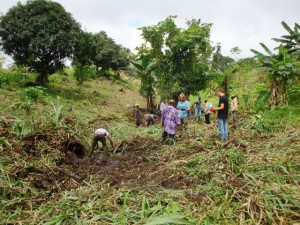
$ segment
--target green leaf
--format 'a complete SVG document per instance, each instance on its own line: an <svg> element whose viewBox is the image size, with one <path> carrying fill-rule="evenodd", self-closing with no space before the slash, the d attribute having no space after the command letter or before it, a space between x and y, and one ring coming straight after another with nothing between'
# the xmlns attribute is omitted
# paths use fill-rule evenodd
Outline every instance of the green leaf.
<svg viewBox="0 0 300 225"><path fill-rule="evenodd" d="M293 30L283 21L282 22L282 26L292 35L293 34Z"/></svg>
<svg viewBox="0 0 300 225"><path fill-rule="evenodd" d="M270 56L274 55L264 43L260 43L260 44L264 49Z"/></svg>

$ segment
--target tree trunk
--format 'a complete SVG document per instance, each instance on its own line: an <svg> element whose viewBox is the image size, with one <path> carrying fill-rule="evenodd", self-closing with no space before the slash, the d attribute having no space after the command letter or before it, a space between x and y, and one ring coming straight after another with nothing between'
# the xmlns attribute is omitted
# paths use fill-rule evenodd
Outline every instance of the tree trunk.
<svg viewBox="0 0 300 225"><path fill-rule="evenodd" d="M147 108L148 112L150 109L155 107L154 104L153 94L152 93L148 93L147 96Z"/></svg>
<svg viewBox="0 0 300 225"><path fill-rule="evenodd" d="M271 80L270 90L270 94L269 105L272 106L277 106L279 102L279 85L278 81L274 80L272 82Z"/></svg>
<svg viewBox="0 0 300 225"><path fill-rule="evenodd" d="M282 85L282 104L287 105L288 105L287 90L286 85L284 82Z"/></svg>
<svg viewBox="0 0 300 225"><path fill-rule="evenodd" d="M49 81L48 76L48 72L43 72L45 73L40 73L36 80L37 83L43 86L44 86L48 85Z"/></svg>
<svg viewBox="0 0 300 225"><path fill-rule="evenodd" d="M224 86L225 92L226 94L228 90L227 91L228 87L228 78L226 75L222 84L223 88Z"/></svg>

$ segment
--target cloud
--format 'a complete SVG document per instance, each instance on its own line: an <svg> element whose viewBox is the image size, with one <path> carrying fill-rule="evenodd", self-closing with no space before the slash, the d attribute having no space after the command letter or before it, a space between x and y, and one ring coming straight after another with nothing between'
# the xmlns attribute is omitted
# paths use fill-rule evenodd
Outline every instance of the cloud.
<svg viewBox="0 0 300 225"><path fill-rule="evenodd" d="M296 22L300 22L300 15L298 12L300 8L300 1L296 0L287 0L283 1L275 0L213 0L209 1L199 0L125 0L63 0L56 0L61 4L73 15L75 19L81 23L82 27L89 31L96 32L104 30L114 39L119 43L133 50L137 46L141 43L140 33L136 28L155 24L164 19L170 15L178 15L176 21L180 26L184 26L186 19L199 18L205 23L213 23L211 38L214 43L220 42L222 46L222 52L226 55L230 55L230 48L237 46L243 50L239 57L244 57L253 56L249 48L260 50L259 42L263 42L270 47L274 47L277 45L270 38L281 36L287 32L281 26L281 21L285 21L292 26ZM0 4L4 13L6 12L8 8L16 4L17 0L0 0Z"/></svg>

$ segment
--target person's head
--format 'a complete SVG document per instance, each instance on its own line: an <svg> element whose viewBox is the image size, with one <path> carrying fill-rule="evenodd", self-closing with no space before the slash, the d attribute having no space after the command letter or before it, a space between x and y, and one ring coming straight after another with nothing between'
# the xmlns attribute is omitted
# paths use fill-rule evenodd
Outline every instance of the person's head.
<svg viewBox="0 0 300 225"><path fill-rule="evenodd" d="M186 97L184 93L182 93L180 94L178 99L180 100L178 101L184 102L186 99Z"/></svg>
<svg viewBox="0 0 300 225"><path fill-rule="evenodd" d="M225 91L224 88L219 88L217 92L218 97L224 96L225 95Z"/></svg>
<svg viewBox="0 0 300 225"><path fill-rule="evenodd" d="M175 100L171 99L170 101L169 99L169 105L174 107L175 105Z"/></svg>
<svg viewBox="0 0 300 225"><path fill-rule="evenodd" d="M201 100L201 96L198 96L198 99Z"/></svg>
<svg viewBox="0 0 300 225"><path fill-rule="evenodd" d="M207 100L206 100L203 102L207 103Z"/></svg>
<svg viewBox="0 0 300 225"><path fill-rule="evenodd" d="M135 108L139 108L140 107L138 103L137 102L134 106Z"/></svg>
<svg viewBox="0 0 300 225"><path fill-rule="evenodd" d="M232 100L237 97L236 95L232 95L231 98Z"/></svg>

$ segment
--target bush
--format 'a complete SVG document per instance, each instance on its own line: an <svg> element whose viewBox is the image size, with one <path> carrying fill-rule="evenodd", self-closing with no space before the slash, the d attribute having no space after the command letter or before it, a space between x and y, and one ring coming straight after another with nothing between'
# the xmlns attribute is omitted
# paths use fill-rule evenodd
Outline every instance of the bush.
<svg viewBox="0 0 300 225"><path fill-rule="evenodd" d="M289 103L295 104L296 103L300 103L300 85L294 85L296 86L289 87L288 92L288 97Z"/></svg>
<svg viewBox="0 0 300 225"><path fill-rule="evenodd" d="M23 90L21 98L23 100L36 100L42 98L46 96L46 88L38 86L34 87L30 87Z"/></svg>
<svg viewBox="0 0 300 225"><path fill-rule="evenodd" d="M80 85L82 85L84 81L85 81L91 78L95 78L96 76L97 75L95 66L89 66L78 64L75 66L74 75L74 76Z"/></svg>

